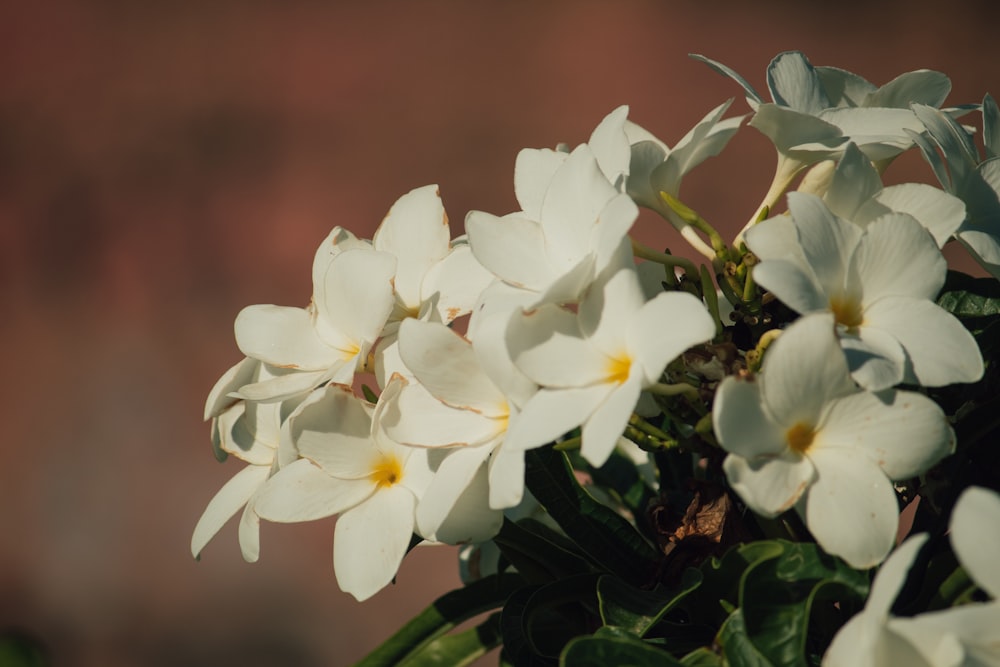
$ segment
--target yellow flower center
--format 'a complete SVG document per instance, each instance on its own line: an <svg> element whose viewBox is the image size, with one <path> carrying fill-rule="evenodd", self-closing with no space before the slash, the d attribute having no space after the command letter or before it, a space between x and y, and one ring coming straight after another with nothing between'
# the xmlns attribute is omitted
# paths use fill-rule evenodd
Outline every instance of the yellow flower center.
<svg viewBox="0 0 1000 667"><path fill-rule="evenodd" d="M389 487L401 481L403 472L401 463L395 456L389 455L384 455L375 465L371 476L378 487Z"/></svg>
<svg viewBox="0 0 1000 667"><path fill-rule="evenodd" d="M857 299L841 296L830 297L830 308L835 317L836 323L844 326L849 329L854 329L862 325L864 319L860 302Z"/></svg>
<svg viewBox="0 0 1000 667"><path fill-rule="evenodd" d="M630 372L632 361L628 354L623 355L609 359L606 365L605 375L607 382L611 383L622 384L628 379Z"/></svg>
<svg viewBox="0 0 1000 667"><path fill-rule="evenodd" d="M803 453L807 451L813 443L816 434L812 426L801 422L798 422L786 431L785 436L788 445L794 452Z"/></svg>

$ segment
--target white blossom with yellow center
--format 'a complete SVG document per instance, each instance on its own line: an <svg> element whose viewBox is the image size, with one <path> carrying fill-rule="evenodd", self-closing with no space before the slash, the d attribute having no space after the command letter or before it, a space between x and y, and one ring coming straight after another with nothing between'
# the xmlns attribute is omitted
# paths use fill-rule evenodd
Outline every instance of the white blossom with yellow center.
<svg viewBox="0 0 1000 667"><path fill-rule="evenodd" d="M860 390L853 382L833 332L834 324L832 314L813 314L796 320L768 349L761 374L754 378L727 377L719 386L712 411L715 434L728 455L722 467L732 488L755 513L771 518L794 508L825 551L843 558L855 568L868 568L884 560L894 542L898 520L898 506L892 482L921 474L954 449L954 435L939 405L915 392L886 390L876 393Z"/></svg>
<svg viewBox="0 0 1000 667"><path fill-rule="evenodd" d="M528 402L507 434L511 445L525 449L543 445L582 425L581 454L595 466L601 466L612 452L638 402L642 390L657 384L667 364L688 348L711 339L716 328L704 305L689 293L663 292L647 302L627 248L620 248L617 261L599 276L579 305L578 313L550 304L514 315L507 329L507 344L515 364L526 376L542 387Z"/></svg>
<svg viewBox="0 0 1000 667"><path fill-rule="evenodd" d="M394 578L416 527L415 512L417 500L430 478L425 452L392 442L371 426L374 406L355 397L349 387L332 384L314 392L290 421L291 436L302 458L280 469L256 495L255 510L264 519L281 522L309 521L339 514L334 533L334 569L341 589L363 600L378 592ZM397 389L392 387L383 392L390 394Z"/></svg>
<svg viewBox="0 0 1000 667"><path fill-rule="evenodd" d="M761 222L746 233L747 246L762 260L753 270L754 280L795 311L804 314L824 312L833 314L840 344L845 353L853 379L868 390L881 390L903 382L932 386L978 381L983 372L983 360L975 340L956 318L933 302L945 281L947 265L931 233L907 213L889 212L862 227L833 214L818 196L802 193L788 194L790 217L782 216Z"/></svg>

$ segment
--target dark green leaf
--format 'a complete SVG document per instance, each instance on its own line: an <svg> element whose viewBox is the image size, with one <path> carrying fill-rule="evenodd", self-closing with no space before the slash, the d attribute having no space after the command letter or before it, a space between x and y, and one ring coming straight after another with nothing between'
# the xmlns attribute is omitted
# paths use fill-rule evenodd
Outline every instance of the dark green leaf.
<svg viewBox="0 0 1000 667"><path fill-rule="evenodd" d="M500 612L491 615L486 621L475 627L459 633L441 636L428 644L417 653L400 663L398 667L463 667L470 664L500 644L501 637L499 626Z"/></svg>
<svg viewBox="0 0 1000 667"><path fill-rule="evenodd" d="M944 289L938 299L938 304L947 311L962 319L986 317L1000 314L1000 282L993 278L973 278L967 275L952 271L949 275Z"/></svg>
<svg viewBox="0 0 1000 667"><path fill-rule="evenodd" d="M590 568L586 560L576 553L574 545L564 537L535 520L525 519L515 523L505 519L500 532L494 539L502 554L529 583L543 583L566 576L587 572Z"/></svg>
<svg viewBox="0 0 1000 667"><path fill-rule="evenodd" d="M463 622L475 616L503 605L506 599L525 584L519 575L503 574L490 576L444 595L405 625L365 658L357 663L356 667L373 667L398 664L409 656L418 652L425 646Z"/></svg>
<svg viewBox="0 0 1000 667"><path fill-rule="evenodd" d="M643 636L689 593L698 588L702 581L702 573L698 570L690 568L683 573L680 585L675 589L658 588L650 591L636 588L612 576L600 577L597 588L602 620L607 625L621 627L639 637Z"/></svg>
<svg viewBox="0 0 1000 667"><path fill-rule="evenodd" d="M705 646L688 654L681 659L681 664L687 667L723 667L723 661L721 656Z"/></svg>
<svg viewBox="0 0 1000 667"><path fill-rule="evenodd" d="M822 602L833 608L833 601L849 600L852 607L866 598L869 587L869 575L851 568L841 561L826 554L814 544L781 542L783 550L777 558L759 560L748 567L741 581L740 602L745 632L759 652L776 666L806 666L807 642L810 618L814 604ZM810 647L813 653L821 653L833 634L822 637L823 646Z"/></svg>
<svg viewBox="0 0 1000 667"><path fill-rule="evenodd" d="M722 647L727 667L773 667L772 663L757 649L747 634L743 610L737 609L728 618L720 630L717 642Z"/></svg>
<svg viewBox="0 0 1000 667"><path fill-rule="evenodd" d="M561 667L609 667L613 666L644 667L681 667L682 663L673 658L670 654L639 639L625 636L605 636L579 637L567 644L559 663Z"/></svg>
<svg viewBox="0 0 1000 667"><path fill-rule="evenodd" d="M531 492L563 530L597 566L613 573L635 585L640 585L651 580L656 570L659 554L636 530L627 520L589 495L577 482L564 454L549 447L532 450L526 453L526 484Z"/></svg>
<svg viewBox="0 0 1000 667"><path fill-rule="evenodd" d="M0 667L44 667L49 664L46 649L38 639L22 631L8 630L0 635Z"/></svg>

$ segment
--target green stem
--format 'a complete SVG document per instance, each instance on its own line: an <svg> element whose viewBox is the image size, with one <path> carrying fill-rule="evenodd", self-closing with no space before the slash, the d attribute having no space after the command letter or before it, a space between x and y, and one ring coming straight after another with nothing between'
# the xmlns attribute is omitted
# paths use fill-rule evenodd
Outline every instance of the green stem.
<svg viewBox="0 0 1000 667"><path fill-rule="evenodd" d="M689 395L698 395L698 388L692 385L684 383L669 384L663 383L656 383L644 389L651 393L666 396Z"/></svg>
<svg viewBox="0 0 1000 667"><path fill-rule="evenodd" d="M632 238L631 238L633 253L636 257L661 264L669 268L679 267L683 269L687 275L693 277L698 275L698 271L693 262L685 258L659 252L651 248Z"/></svg>

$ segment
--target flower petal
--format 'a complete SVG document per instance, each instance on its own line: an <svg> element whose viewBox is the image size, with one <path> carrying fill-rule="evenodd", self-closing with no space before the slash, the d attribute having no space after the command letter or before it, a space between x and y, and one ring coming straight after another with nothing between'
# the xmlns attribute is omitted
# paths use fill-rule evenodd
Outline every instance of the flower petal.
<svg viewBox="0 0 1000 667"><path fill-rule="evenodd" d="M664 292L648 302L630 319L626 333L628 347L633 357L633 363L641 363L644 375L644 383L648 385L657 382L667 364L689 348L697 344L710 341L715 334L715 324L705 305L697 298L685 292Z"/></svg>
<svg viewBox="0 0 1000 667"><path fill-rule="evenodd" d="M524 479L525 467L524 455L523 451L515 451L502 444L494 450L489 463L488 473L489 489L489 506L494 509L505 509L514 507L520 503L524 497L525 483Z"/></svg>
<svg viewBox="0 0 1000 667"><path fill-rule="evenodd" d="M714 431L720 443L726 451L747 459L759 457L780 455L787 447L783 430L776 425L763 408L760 384L752 379L729 376L721 382L716 393L712 410Z"/></svg>
<svg viewBox="0 0 1000 667"><path fill-rule="evenodd" d="M794 192L788 194L788 206L795 224L806 261L827 295L838 295L844 288L849 261L862 236L862 230L857 226L834 215L816 195Z"/></svg>
<svg viewBox="0 0 1000 667"><path fill-rule="evenodd" d="M924 386L942 386L953 383L978 381L982 377L984 370L982 357L977 344L969 331L952 315L931 301L902 297L888 297L878 301L866 310L865 317L868 326L882 329L896 338L906 351L912 366L912 378Z"/></svg>
<svg viewBox="0 0 1000 667"><path fill-rule="evenodd" d="M437 185L429 185L415 189L399 198L393 205L374 234L372 241L374 249L394 255L397 259L394 287L402 302L411 308L421 303L421 285L429 269L449 252L450 232L447 218Z"/></svg>
<svg viewBox="0 0 1000 667"><path fill-rule="evenodd" d="M859 289L863 295L863 307L884 296L906 296L929 299L934 299L944 283L947 263L929 232L912 217L903 213L890 213L868 224L850 260L851 280L857 280Z"/></svg>
<svg viewBox="0 0 1000 667"><path fill-rule="evenodd" d="M728 455L723 463L723 469L730 486L753 511L765 517L774 517L792 508L815 479L815 473L812 461L787 449L777 456L763 456L749 459L733 454Z"/></svg>
<svg viewBox="0 0 1000 667"><path fill-rule="evenodd" d="M904 380L907 360L906 353L893 335L874 326L861 326L854 335L842 334L839 339L853 379L862 387L870 391L880 391L896 385Z"/></svg>
<svg viewBox="0 0 1000 667"><path fill-rule="evenodd" d="M544 305L534 310L512 316L506 334L507 345L515 365L529 378L538 384L550 387L571 387L584 386L602 382L606 379L611 359L592 345L582 336L576 314L554 305Z"/></svg>
<svg viewBox="0 0 1000 667"><path fill-rule="evenodd" d="M886 557L894 544L898 522L898 504L893 486L882 470L871 459L857 456L857 449L842 447L813 447L808 454L816 468L817 477L796 508L821 547L830 554L839 556L856 569L866 569L878 564Z"/></svg>
<svg viewBox="0 0 1000 667"><path fill-rule="evenodd" d="M534 220L541 219L542 204L545 194L554 175L568 157L568 153L549 149L523 149L518 154L515 161L514 180L514 187L517 200L527 218Z"/></svg>
<svg viewBox="0 0 1000 667"><path fill-rule="evenodd" d="M633 373L626 382L614 387L604 400L588 418L583 425L581 451L582 456L595 467L600 467L606 462L622 434L635 407L642 389L643 378L641 373Z"/></svg>
<svg viewBox="0 0 1000 667"><path fill-rule="evenodd" d="M511 420L504 441L504 446L516 451L523 451L547 444L574 428L582 424L613 389L612 385L600 384L576 389L541 389L530 399L516 418Z"/></svg>
<svg viewBox="0 0 1000 667"><path fill-rule="evenodd" d="M225 523L243 507L266 480L270 471L270 466L262 466L248 465L230 479L211 500L199 520L192 535L191 550L193 556L198 559L201 552L210 540L215 536Z"/></svg>
<svg viewBox="0 0 1000 667"><path fill-rule="evenodd" d="M864 452L870 460L880 467L889 479L902 480L920 475L954 450L954 435L941 408L932 400L915 392L891 390L877 393L860 392L834 400L825 411L814 447L842 447Z"/></svg>
<svg viewBox="0 0 1000 667"><path fill-rule="evenodd" d="M493 439L503 431L504 421L500 419L491 419L476 411L451 407L432 396L421 384L408 384L401 389L395 399L383 401L380 405L378 416L382 428L388 437L397 442L411 446L424 447L455 447L478 446Z"/></svg>
<svg viewBox="0 0 1000 667"><path fill-rule="evenodd" d="M331 384L322 389L291 419L290 434L301 456L317 464L326 474L344 479L363 479L369 476L377 462L378 454L371 441L371 408L354 395L350 387Z"/></svg>
<svg viewBox="0 0 1000 667"><path fill-rule="evenodd" d="M361 601L367 599L385 587L396 575L413 533L415 498L409 490L398 484L379 491L366 501L337 518L334 537L334 567L339 587Z"/></svg>
<svg viewBox="0 0 1000 667"><path fill-rule="evenodd" d="M952 515L950 525L951 532L950 539L955 552L960 562L974 581L991 595L994 600L1000 600L1000 571L996 566L996 561L1000 551L1000 532L986 528L1000 526L1000 495L994 492L981 487L970 487L962 493L955 505Z"/></svg>
<svg viewBox="0 0 1000 667"><path fill-rule="evenodd" d="M279 470L271 477L257 495L254 506L258 515L270 521L288 523L315 520L343 512L363 502L376 491L376 484L368 479L348 480L333 478L307 459L301 459Z"/></svg>
<svg viewBox="0 0 1000 667"><path fill-rule="evenodd" d="M303 370L321 370L329 367L342 356L339 351L332 348L318 335L308 311L304 309L271 305L255 305L244 308L238 315L234 325L237 345L245 355L280 368Z"/></svg>
<svg viewBox="0 0 1000 667"><path fill-rule="evenodd" d="M495 279L494 275L479 263L469 246L463 243L455 246L444 258L431 267L424 278L421 289L421 299L427 300L438 294L434 303L441 321L447 324L471 311L484 289Z"/></svg>
<svg viewBox="0 0 1000 667"><path fill-rule="evenodd" d="M382 330L395 302L393 280L396 273L397 261L396 257L388 253L365 249L349 249L336 256L330 263L321 283L314 286L314 302L317 310L316 325L319 335L331 345L345 352L375 342Z"/></svg>
<svg viewBox="0 0 1000 667"><path fill-rule="evenodd" d="M860 224L865 224L891 211L908 214L914 218L932 234L938 247L942 247L961 225L966 216L966 206L962 200L928 184L906 183L887 187L878 193L858 210L852 220Z"/></svg>
<svg viewBox="0 0 1000 667"><path fill-rule="evenodd" d="M465 223L471 250L477 260L488 270L509 284L534 291L541 291L553 280L553 273L545 248L545 239L541 224L514 213L500 218L487 213L473 211L468 214Z"/></svg>
<svg viewBox="0 0 1000 667"><path fill-rule="evenodd" d="M439 530L457 504L460 497L469 487L473 479L483 468L493 447L464 447L451 450L438 467L430 484L419 500L416 510L416 520L419 534L427 538L452 544L462 542L483 540L472 540L464 535L472 528L453 523L453 528L458 528L458 534L442 534ZM486 496L479 500L486 505Z"/></svg>

